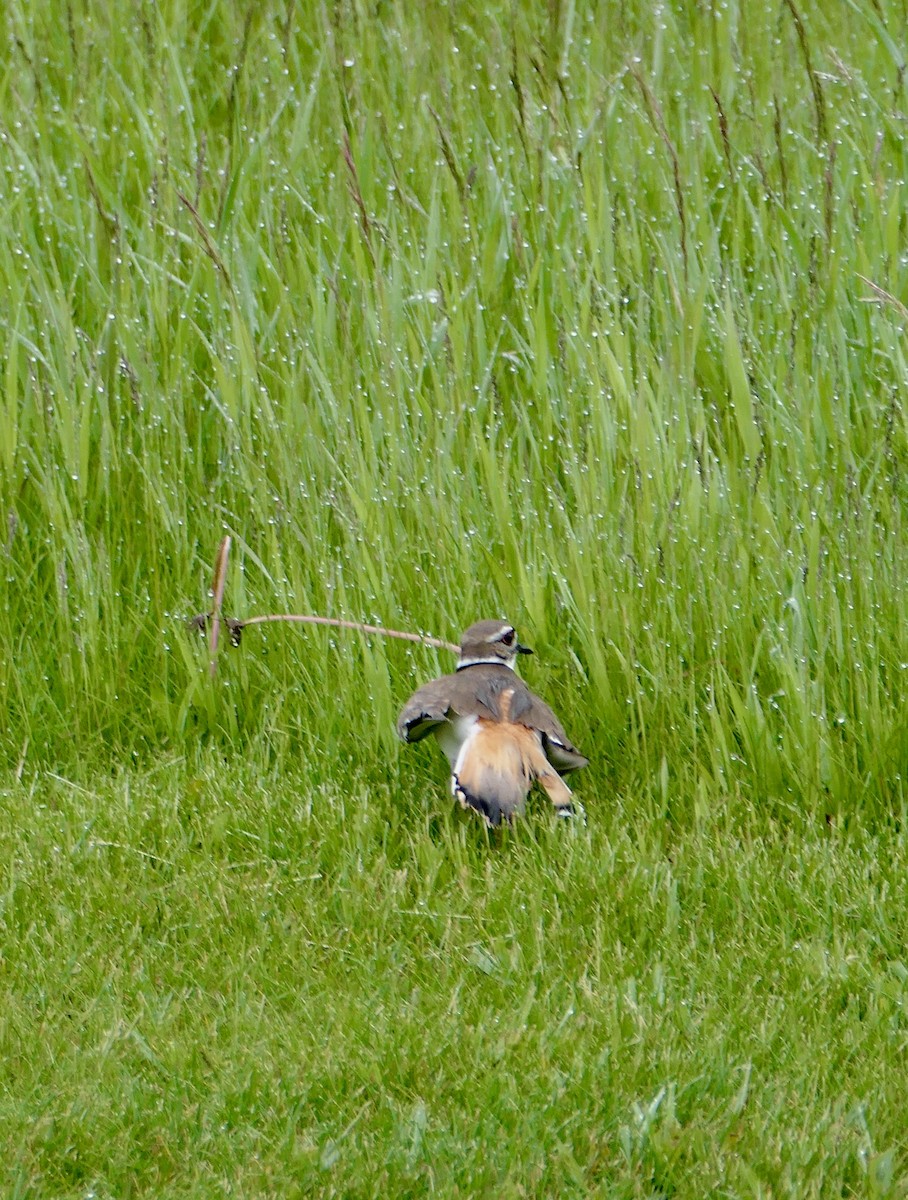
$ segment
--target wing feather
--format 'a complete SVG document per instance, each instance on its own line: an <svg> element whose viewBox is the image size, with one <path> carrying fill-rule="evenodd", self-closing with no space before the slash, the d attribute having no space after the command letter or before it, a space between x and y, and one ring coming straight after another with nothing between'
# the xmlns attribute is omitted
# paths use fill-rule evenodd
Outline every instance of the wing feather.
<svg viewBox="0 0 908 1200"><path fill-rule="evenodd" d="M420 741L434 729L448 719L451 706L449 683L451 676L445 676L422 686L411 696L402 709L397 722L397 733L403 741L411 743Z"/></svg>
<svg viewBox="0 0 908 1200"><path fill-rule="evenodd" d="M589 760L572 745L561 724L550 707L524 685L522 689L523 695L517 694L512 702L512 719L517 721L540 733L546 756L560 774L587 766Z"/></svg>
<svg viewBox="0 0 908 1200"><path fill-rule="evenodd" d="M509 668L503 665L499 668L471 668L433 680L419 688L404 705L397 722L397 731L402 740L410 743L419 741L439 726L458 716L477 716L497 721L504 719L501 702L504 692L510 692L506 719L536 731L540 734L544 752L554 768L561 774L586 766L589 760L573 746L551 708L542 700ZM478 679L471 671L480 669L484 672Z"/></svg>

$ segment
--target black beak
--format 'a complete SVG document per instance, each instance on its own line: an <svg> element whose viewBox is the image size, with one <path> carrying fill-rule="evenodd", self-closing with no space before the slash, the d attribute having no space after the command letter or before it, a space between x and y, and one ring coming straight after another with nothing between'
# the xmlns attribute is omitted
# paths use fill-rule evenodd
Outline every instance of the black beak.
<svg viewBox="0 0 908 1200"><path fill-rule="evenodd" d="M523 645L518 643L515 648L518 654L528 655L534 653L532 649Z"/></svg>

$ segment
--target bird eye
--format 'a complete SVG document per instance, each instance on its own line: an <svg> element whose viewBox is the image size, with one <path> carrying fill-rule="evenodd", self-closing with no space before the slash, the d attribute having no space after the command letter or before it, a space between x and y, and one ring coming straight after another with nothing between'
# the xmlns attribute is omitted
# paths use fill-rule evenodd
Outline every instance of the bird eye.
<svg viewBox="0 0 908 1200"><path fill-rule="evenodd" d="M515 630L511 630L502 635L500 640L505 646L509 646L513 645L515 637Z"/></svg>

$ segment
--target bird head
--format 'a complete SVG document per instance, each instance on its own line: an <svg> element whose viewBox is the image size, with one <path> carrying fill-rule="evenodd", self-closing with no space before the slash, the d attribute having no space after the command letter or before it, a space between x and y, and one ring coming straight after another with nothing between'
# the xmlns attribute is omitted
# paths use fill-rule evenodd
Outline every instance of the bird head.
<svg viewBox="0 0 908 1200"><path fill-rule="evenodd" d="M531 654L533 650L519 643L515 630L508 622L500 620L482 620L471 625L461 636L460 656L457 669L480 664L501 664L513 669L516 657L520 654Z"/></svg>

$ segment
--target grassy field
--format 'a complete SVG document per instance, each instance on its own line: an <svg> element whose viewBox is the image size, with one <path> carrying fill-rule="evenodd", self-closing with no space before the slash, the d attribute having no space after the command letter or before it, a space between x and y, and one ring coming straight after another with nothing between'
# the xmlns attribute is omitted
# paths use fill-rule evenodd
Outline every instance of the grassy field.
<svg viewBox="0 0 908 1200"><path fill-rule="evenodd" d="M0 67L0 981L0 1195L15 1197L503 1196L750 1197L908 1196L908 731L908 544L908 97L905 0L546 3L239 2L6 0ZM234 538L224 611L322 613L452 637L479 616L507 616L538 654L523 669L592 763L575 781L589 824L564 830L539 800L522 826L495 839L452 807L436 748L398 746L393 717L414 685L451 666L446 652L351 633L273 625L221 650L216 676L185 619L207 607L214 552L224 532Z"/></svg>

